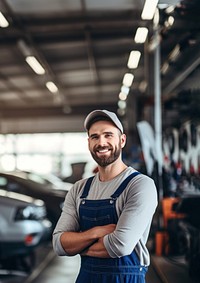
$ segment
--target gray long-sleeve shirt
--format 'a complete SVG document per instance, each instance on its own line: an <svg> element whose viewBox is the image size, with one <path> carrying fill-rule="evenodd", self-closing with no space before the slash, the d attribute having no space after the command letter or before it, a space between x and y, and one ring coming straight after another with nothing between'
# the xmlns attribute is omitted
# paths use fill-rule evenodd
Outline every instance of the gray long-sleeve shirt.
<svg viewBox="0 0 200 283"><path fill-rule="evenodd" d="M157 191L154 183L152 179L145 175L139 174L130 181L126 188L116 201L116 208L119 219L117 225L116 230L112 233L104 237L104 245L110 256L114 258L124 256L130 254L135 249L140 261L141 265L149 266L150 262L149 254L146 245L153 215L157 206ZM67 255L60 242L60 237L63 232L67 231L80 232L79 219L79 213L80 197L87 179L82 179L74 184L72 188L68 193L66 197L62 213L53 233L53 247L55 252L60 256ZM116 190L125 178L135 171L132 167L128 167L127 169L110 181L102 182L99 179L99 174L97 173L93 180L87 199L104 199L109 198Z"/></svg>

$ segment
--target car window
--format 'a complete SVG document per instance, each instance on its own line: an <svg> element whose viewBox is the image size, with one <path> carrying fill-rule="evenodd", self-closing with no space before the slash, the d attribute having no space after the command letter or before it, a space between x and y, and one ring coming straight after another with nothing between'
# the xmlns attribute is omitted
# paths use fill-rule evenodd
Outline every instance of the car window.
<svg viewBox="0 0 200 283"><path fill-rule="evenodd" d="M46 183L45 179L38 175L33 173L29 173L28 176L29 179L35 182L42 184L46 184L47 182Z"/></svg>
<svg viewBox="0 0 200 283"><path fill-rule="evenodd" d="M14 192L18 192L18 194L21 190L21 186L18 184L14 182L10 181L11 182L8 182L7 186L8 190Z"/></svg>
<svg viewBox="0 0 200 283"><path fill-rule="evenodd" d="M9 180L5 177L4 176L0 176L0 188L3 188L9 191L16 192L20 192L21 190L21 186L15 182L11 180Z"/></svg>

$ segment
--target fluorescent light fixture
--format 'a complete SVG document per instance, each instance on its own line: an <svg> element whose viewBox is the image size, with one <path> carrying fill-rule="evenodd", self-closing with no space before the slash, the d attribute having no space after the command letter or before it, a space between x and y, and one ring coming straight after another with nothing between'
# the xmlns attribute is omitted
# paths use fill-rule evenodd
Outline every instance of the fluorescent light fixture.
<svg viewBox="0 0 200 283"><path fill-rule="evenodd" d="M129 94L129 89L130 91L129 87L123 85L121 88L121 92L127 95Z"/></svg>
<svg viewBox="0 0 200 283"><path fill-rule="evenodd" d="M27 62L32 69L33 69L36 74L41 75L45 74L45 70L41 64L35 56L32 55L35 54L34 49L27 45L26 42L20 39L19 41L18 39L17 45L20 50L25 57L26 62Z"/></svg>
<svg viewBox="0 0 200 283"><path fill-rule="evenodd" d="M169 63L167 62L165 62L162 67L161 70L161 72L164 76L166 74L169 68Z"/></svg>
<svg viewBox="0 0 200 283"><path fill-rule="evenodd" d="M119 99L123 101L125 101L127 99L127 95L125 93L121 92L119 94Z"/></svg>
<svg viewBox="0 0 200 283"><path fill-rule="evenodd" d="M124 76L123 81L123 85L127 87L130 87L132 84L134 77L134 75L130 73L126 73Z"/></svg>
<svg viewBox="0 0 200 283"><path fill-rule="evenodd" d="M119 100L118 103L118 107L121 109L125 109L126 107L126 101Z"/></svg>
<svg viewBox="0 0 200 283"><path fill-rule="evenodd" d="M50 92L54 93L58 92L58 88L57 87L52 81L48 81L46 84L46 86L49 90Z"/></svg>
<svg viewBox="0 0 200 283"><path fill-rule="evenodd" d="M130 69L134 69L138 67L139 59L140 61L141 52L139 51L131 51L128 61L128 64L127 64Z"/></svg>
<svg viewBox="0 0 200 283"><path fill-rule="evenodd" d="M0 13L0 27L5 28L9 26L9 23L6 19L2 13L1 11Z"/></svg>
<svg viewBox="0 0 200 283"><path fill-rule="evenodd" d="M181 45L177 44L172 51L169 56L169 60L172 62L174 62L176 60L180 53L180 46Z"/></svg>
<svg viewBox="0 0 200 283"><path fill-rule="evenodd" d="M139 27L136 32L136 34L134 39L136 43L144 43L146 40L148 33L148 29L145 27Z"/></svg>
<svg viewBox="0 0 200 283"><path fill-rule="evenodd" d="M174 6L170 6L164 11L168 14L173 13L175 8Z"/></svg>
<svg viewBox="0 0 200 283"><path fill-rule="evenodd" d="M27 56L25 60L34 71L35 73L39 75L43 75L45 72L45 70L39 62L34 56Z"/></svg>
<svg viewBox="0 0 200 283"><path fill-rule="evenodd" d="M144 20L152 20L154 16L155 11L158 3L158 0L146 0L145 4L144 5L143 12L142 10L141 18Z"/></svg>
<svg viewBox="0 0 200 283"><path fill-rule="evenodd" d="M124 116L126 114L126 110L124 109L122 109L118 108L117 113L119 116Z"/></svg>

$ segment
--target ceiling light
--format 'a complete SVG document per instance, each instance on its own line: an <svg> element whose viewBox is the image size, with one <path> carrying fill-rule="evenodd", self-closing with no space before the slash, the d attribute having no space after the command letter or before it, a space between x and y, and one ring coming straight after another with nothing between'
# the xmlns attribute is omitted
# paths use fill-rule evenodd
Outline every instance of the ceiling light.
<svg viewBox="0 0 200 283"><path fill-rule="evenodd" d="M152 20L154 16L155 10L158 3L158 0L146 0L146 2L145 2L141 17L144 20Z"/></svg>
<svg viewBox="0 0 200 283"><path fill-rule="evenodd" d="M125 101L127 99L127 95L125 93L121 92L119 94L119 99L123 101Z"/></svg>
<svg viewBox="0 0 200 283"><path fill-rule="evenodd" d="M5 28L9 26L9 23L6 19L2 13L1 11L0 13L0 27Z"/></svg>
<svg viewBox="0 0 200 283"><path fill-rule="evenodd" d="M39 62L34 56L27 56L25 59L26 61L29 65L34 71L35 73L39 75L43 75L45 72L45 70Z"/></svg>
<svg viewBox="0 0 200 283"><path fill-rule="evenodd" d="M123 81L123 85L127 87L130 87L132 84L134 77L134 75L130 73L126 73L124 76Z"/></svg>
<svg viewBox="0 0 200 283"><path fill-rule="evenodd" d="M127 95L129 94L129 89L130 91L129 87L123 85L121 88L121 92Z"/></svg>
<svg viewBox="0 0 200 283"><path fill-rule="evenodd" d="M126 110L124 109L119 109L118 108L117 113L119 116L124 116L126 114Z"/></svg>
<svg viewBox="0 0 200 283"><path fill-rule="evenodd" d="M126 107L126 102L121 100L119 101L118 102L118 107L121 109L125 109Z"/></svg>
<svg viewBox="0 0 200 283"><path fill-rule="evenodd" d="M45 70L41 64L38 60L34 55L38 53L36 51L31 45L31 47L23 40L19 39L21 40L18 40L17 45L20 50L25 57L26 62L27 62L32 69L33 69L36 74L41 75L45 74Z"/></svg>
<svg viewBox="0 0 200 283"><path fill-rule="evenodd" d="M181 45L177 44L172 51L169 56L169 60L172 62L174 62L176 60L180 53L180 46Z"/></svg>
<svg viewBox="0 0 200 283"><path fill-rule="evenodd" d="M166 74L169 68L169 63L167 62L165 62L162 67L161 70L161 72L164 76Z"/></svg>
<svg viewBox="0 0 200 283"><path fill-rule="evenodd" d="M58 92L58 88L57 87L52 81L48 81L46 84L46 86L49 90L50 92L54 93Z"/></svg>
<svg viewBox="0 0 200 283"><path fill-rule="evenodd" d="M148 29L145 27L139 27L136 32L135 39L134 39L136 43L144 43L146 40L148 33Z"/></svg>
<svg viewBox="0 0 200 283"><path fill-rule="evenodd" d="M140 61L141 52L139 51L131 51L128 61L128 64L127 64L130 69L134 69L138 67L139 59Z"/></svg>
<svg viewBox="0 0 200 283"><path fill-rule="evenodd" d="M174 12L175 7L173 6L168 6L170 7L166 8L165 12L168 14L169 14L173 12Z"/></svg>

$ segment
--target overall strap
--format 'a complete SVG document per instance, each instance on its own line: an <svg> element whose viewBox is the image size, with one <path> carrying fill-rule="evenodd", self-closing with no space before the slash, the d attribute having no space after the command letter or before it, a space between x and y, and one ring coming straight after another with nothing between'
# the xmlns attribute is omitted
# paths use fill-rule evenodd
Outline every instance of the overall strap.
<svg viewBox="0 0 200 283"><path fill-rule="evenodd" d="M83 190L83 192L80 198L86 198L89 192L90 187L93 179L95 177L93 176L89 178L87 179L89 180L87 180Z"/></svg>
<svg viewBox="0 0 200 283"><path fill-rule="evenodd" d="M128 184L133 178L139 174L142 174L139 172L135 172L131 174L120 184L120 185L116 191L115 190L114 194L111 195L111 198L115 198L119 197L119 196L124 190Z"/></svg>

